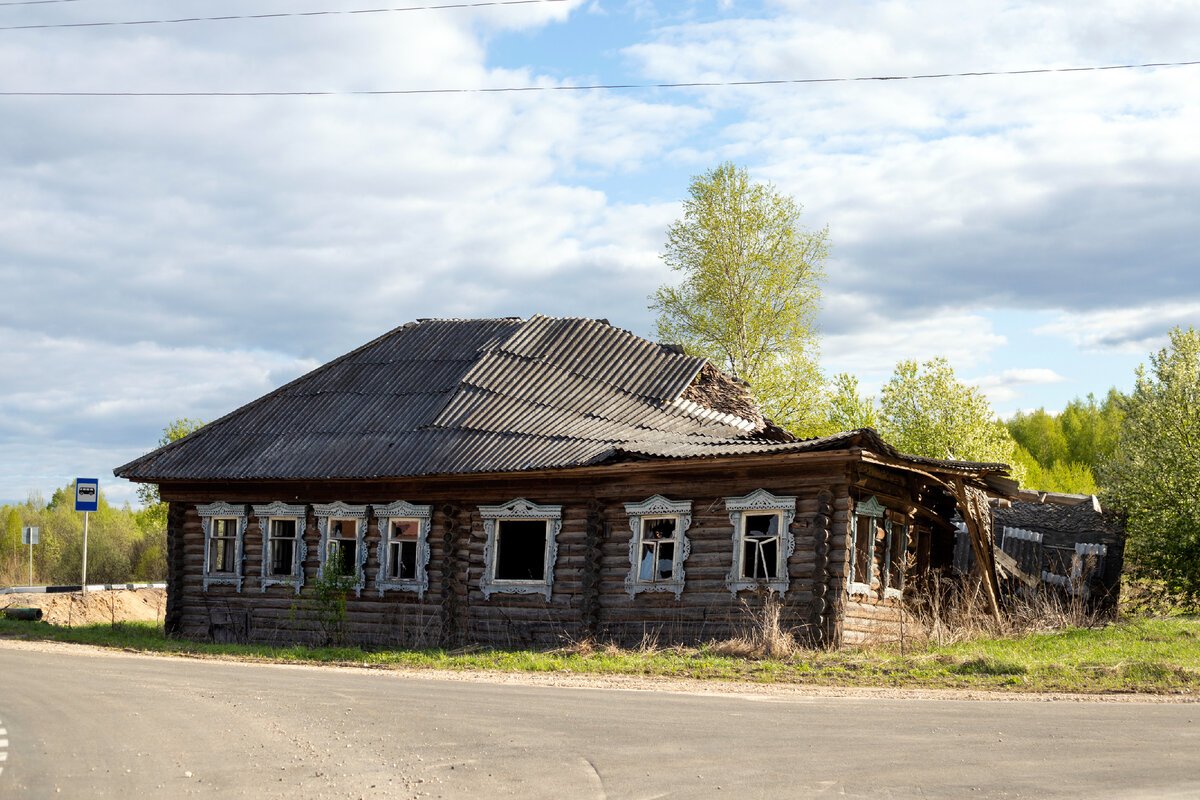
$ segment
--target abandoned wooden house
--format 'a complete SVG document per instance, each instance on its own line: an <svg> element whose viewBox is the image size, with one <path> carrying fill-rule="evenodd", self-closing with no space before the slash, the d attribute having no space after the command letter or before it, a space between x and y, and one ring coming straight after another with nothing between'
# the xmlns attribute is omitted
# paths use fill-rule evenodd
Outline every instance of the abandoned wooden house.
<svg viewBox="0 0 1200 800"><path fill-rule="evenodd" d="M662 641L701 642L743 631L749 611L771 594L782 604L782 624L818 646L837 646L895 626L902 600L920 593L932 571L950 567L954 553L956 508L968 524L989 593L995 598L988 496L1015 492L1005 465L927 459L899 453L869 428L799 441L763 418L744 386L700 359L595 320L536 317L527 319L429 320L406 324L174 442L114 470L120 478L156 483L169 506L167 630L190 637L290 640L316 637L319 629L305 605L320 577L335 569L354 576L343 624L348 639L368 645L550 645L589 636L629 643L650 635Z"/></svg>

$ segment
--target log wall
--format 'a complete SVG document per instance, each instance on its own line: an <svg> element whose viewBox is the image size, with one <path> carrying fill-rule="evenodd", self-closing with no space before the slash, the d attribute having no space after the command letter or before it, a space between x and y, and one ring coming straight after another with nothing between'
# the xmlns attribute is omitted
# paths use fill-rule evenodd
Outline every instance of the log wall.
<svg viewBox="0 0 1200 800"><path fill-rule="evenodd" d="M379 526L373 515L366 528L366 584L360 596L349 596L342 636L362 645L547 647L588 637L634 645L644 641L698 643L748 631L767 594L760 589L732 593L725 585L733 563L733 526L724 501L759 489L799 498L791 528L797 546L788 561L789 586L781 601L782 626L821 647L851 643L894 611L894 605L845 596L852 504L878 490L879 500L898 515L907 514L904 479L858 475L849 457L830 457L797 464L677 464L585 474L568 472L525 479L518 475L400 481L179 484L161 486L162 495L171 501L169 557L171 586L167 616L173 631L189 637L281 642L327 640L331 632L319 622L312 591L319 563L319 537L311 504L334 502L380 505L399 499L432 506L428 591L420 599L416 592L388 590L381 598L377 589ZM265 504L276 500L307 504L305 586L299 596L291 586L260 587L263 539L257 519L251 512L244 539L243 589L218 583L203 590L204 537L195 505L203 503ZM478 505L501 505L519 497L544 505L563 506L551 597L495 592L485 599L479 583L484 571L485 533ZM687 582L679 600L670 592L626 593L631 531L624 505L658 494L673 500L692 500L691 553L683 565Z"/></svg>

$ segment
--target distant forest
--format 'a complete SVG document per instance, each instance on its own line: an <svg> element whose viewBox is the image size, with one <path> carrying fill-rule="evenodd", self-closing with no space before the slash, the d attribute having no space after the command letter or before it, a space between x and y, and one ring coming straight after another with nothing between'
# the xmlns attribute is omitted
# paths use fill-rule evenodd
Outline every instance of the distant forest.
<svg viewBox="0 0 1200 800"><path fill-rule="evenodd" d="M25 526L39 527L39 543L33 546L33 577L35 584L80 584L83 543L83 514L74 510L74 484L56 490L48 502L38 493L32 494L24 503L0 507L0 586L25 585L29 582L29 546L21 544L21 529ZM132 510L128 504L119 508L110 505L101 491L98 511L90 513L88 527L88 583L158 582L166 579L166 504L153 504L142 510Z"/></svg>
<svg viewBox="0 0 1200 800"><path fill-rule="evenodd" d="M1014 460L1025 467L1023 486L1039 490L1081 494L1100 494L1096 475L1099 466L1112 457L1118 444L1127 397L1114 388L1100 402L1091 393L1084 399L1075 399L1059 414L1051 414L1042 409L1030 412L1018 412L1007 424L1008 431L1018 445Z"/></svg>

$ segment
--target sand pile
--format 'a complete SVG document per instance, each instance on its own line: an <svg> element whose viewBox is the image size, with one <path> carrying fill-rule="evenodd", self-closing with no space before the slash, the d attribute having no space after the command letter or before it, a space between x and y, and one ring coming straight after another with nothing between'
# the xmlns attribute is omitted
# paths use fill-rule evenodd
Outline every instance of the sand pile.
<svg viewBox="0 0 1200 800"><path fill-rule="evenodd" d="M128 589L65 593L0 594L0 609L11 606L18 607L34 607L43 609L43 621L58 625L76 625L128 621L161 621L165 610L166 594L165 589Z"/></svg>

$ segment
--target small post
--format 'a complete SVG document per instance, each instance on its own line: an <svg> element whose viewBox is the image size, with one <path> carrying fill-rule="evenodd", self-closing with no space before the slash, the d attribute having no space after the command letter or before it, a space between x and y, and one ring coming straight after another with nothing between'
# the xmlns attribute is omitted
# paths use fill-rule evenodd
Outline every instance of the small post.
<svg viewBox="0 0 1200 800"><path fill-rule="evenodd" d="M88 526L89 512L84 510L84 527L83 540L82 563L81 590L83 593L87 593L87 558L88 536Z"/></svg>
<svg viewBox="0 0 1200 800"><path fill-rule="evenodd" d="M33 587L33 545L39 542L39 527L26 526L22 528L22 543L26 543L29 547L29 586Z"/></svg>
<svg viewBox="0 0 1200 800"><path fill-rule="evenodd" d="M99 493L98 486L98 479L92 478L77 478L75 485L75 510L84 512L84 528L82 562L82 582L81 591L87 593L87 555L88 533L88 516L89 512L98 510Z"/></svg>

